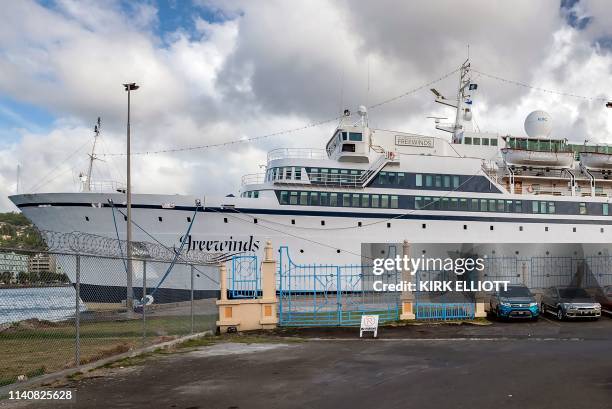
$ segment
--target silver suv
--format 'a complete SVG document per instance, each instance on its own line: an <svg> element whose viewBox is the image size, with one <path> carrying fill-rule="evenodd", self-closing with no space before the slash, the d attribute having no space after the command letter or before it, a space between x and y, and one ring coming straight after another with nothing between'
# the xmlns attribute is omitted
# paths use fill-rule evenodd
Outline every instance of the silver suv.
<svg viewBox="0 0 612 409"><path fill-rule="evenodd" d="M541 303L541 310L542 314L550 313L555 315L559 320L563 320L567 318L591 318L598 319L601 315L601 305L592 298L583 288L575 287L550 287L544 291Z"/></svg>

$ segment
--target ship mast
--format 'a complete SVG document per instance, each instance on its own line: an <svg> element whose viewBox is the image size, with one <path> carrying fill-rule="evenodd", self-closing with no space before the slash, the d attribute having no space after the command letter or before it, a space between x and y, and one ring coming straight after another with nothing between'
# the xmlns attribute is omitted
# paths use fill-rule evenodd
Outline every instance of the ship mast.
<svg viewBox="0 0 612 409"><path fill-rule="evenodd" d="M81 175L81 179L83 183L83 191L90 192L91 190L91 180L93 168L94 161L99 159L98 158L95 153L95 150L101 127L101 120L98 116L96 125L94 127L94 141L91 152L88 156L89 156L89 164L87 172L85 176Z"/></svg>

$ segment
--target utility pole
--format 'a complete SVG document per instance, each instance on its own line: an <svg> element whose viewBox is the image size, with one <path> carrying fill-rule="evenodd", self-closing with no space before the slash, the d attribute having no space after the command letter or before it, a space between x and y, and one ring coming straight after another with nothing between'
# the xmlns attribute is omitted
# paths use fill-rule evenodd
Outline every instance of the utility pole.
<svg viewBox="0 0 612 409"><path fill-rule="evenodd" d="M127 288L126 301L126 306L128 315L130 318L133 314L134 301L133 298L133 285L132 281L133 277L132 252L132 232L131 209L131 153L130 130L130 95L131 91L136 91L139 87L134 83L130 83L126 84L123 84L128 95L127 116L127 185L126 189L127 203L127 274L126 286Z"/></svg>

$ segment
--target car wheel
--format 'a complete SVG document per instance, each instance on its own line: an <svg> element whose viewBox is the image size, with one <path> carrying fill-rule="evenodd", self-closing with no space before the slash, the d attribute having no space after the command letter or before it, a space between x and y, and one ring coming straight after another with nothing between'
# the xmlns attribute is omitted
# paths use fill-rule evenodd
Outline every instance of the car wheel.
<svg viewBox="0 0 612 409"><path fill-rule="evenodd" d="M564 312L563 311L562 307L559 306L557 309L557 319L560 321L564 320L565 316Z"/></svg>

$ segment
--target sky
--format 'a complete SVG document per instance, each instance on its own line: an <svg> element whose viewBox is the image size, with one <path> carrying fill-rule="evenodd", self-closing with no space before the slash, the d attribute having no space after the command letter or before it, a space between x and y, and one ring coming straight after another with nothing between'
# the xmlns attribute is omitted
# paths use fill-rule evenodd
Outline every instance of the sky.
<svg viewBox="0 0 612 409"><path fill-rule="evenodd" d="M125 156L110 154L126 152L126 94L121 84L134 81L141 87L132 94L132 151L141 152L214 144L251 138L334 118L346 108L353 110L395 97L455 70L469 56L474 70L545 89L587 98L573 97L519 86L473 72L473 81L479 84L473 107L475 122L481 130L524 136L523 120L532 110L543 109L553 116L553 137L612 143L612 112L601 99L612 97L612 10L607 1L543 0L517 0L510 2L436 0L396 1L167 0L123 1L72 0L18 1L1 0L0 27L0 211L17 210L6 196L17 192L79 191L78 175L87 170L87 155L93 144L93 126L99 116L102 122L94 179L125 181ZM337 125L333 121L303 130L238 144L181 152L133 156L132 166L133 190L142 193L192 194L197 196L237 194L242 174L262 172L268 150L284 147L323 148ZM369 111L371 127L444 136L426 116L449 116L453 113L434 102L429 87ZM455 74L434 85L446 95L454 95L459 78Z"/></svg>

